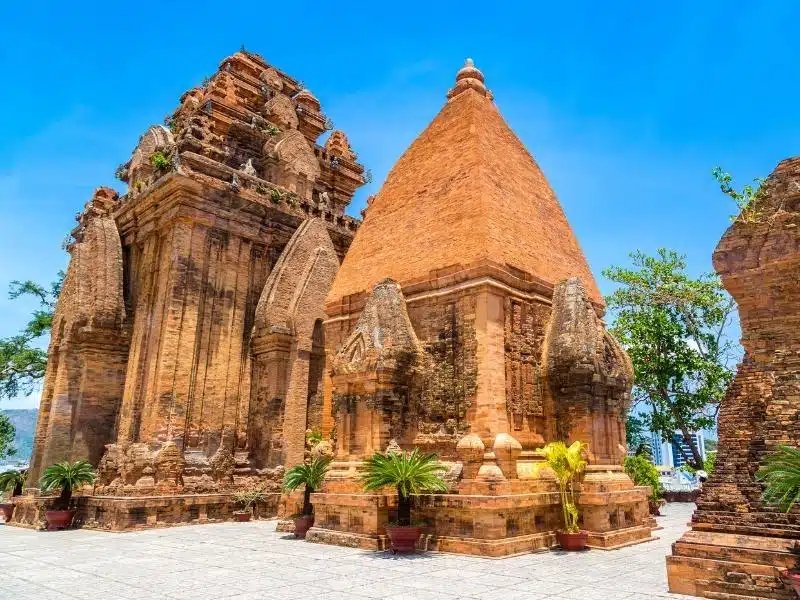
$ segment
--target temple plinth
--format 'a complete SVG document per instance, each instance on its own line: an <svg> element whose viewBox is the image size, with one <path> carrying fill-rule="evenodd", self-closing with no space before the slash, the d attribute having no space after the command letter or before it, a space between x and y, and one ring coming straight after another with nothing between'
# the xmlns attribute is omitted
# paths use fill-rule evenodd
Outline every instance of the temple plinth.
<svg viewBox="0 0 800 600"><path fill-rule="evenodd" d="M753 477L765 459L779 444L800 447L800 253L800 157L783 160L765 182L766 197L756 206L755 222L734 222L714 250L714 267L738 305L745 354L721 405L718 424L719 444L714 473L702 490L692 522L692 529L673 545L673 554L666 559L670 591L710 598L765 598L780 600L795 597L780 571L793 567L798 558L789 551L800 542L800 508L786 515L761 502L762 486Z"/></svg>
<svg viewBox="0 0 800 600"><path fill-rule="evenodd" d="M426 521L426 548L499 557L551 546L561 513L554 481L533 473L537 448L552 440L588 442L591 465L582 483L580 502L591 546L609 548L649 539L647 488L635 488L620 466L625 453L624 421L629 404L633 373L629 357L603 327L603 300L563 210L538 165L498 112L481 72L470 59L460 71L441 111L399 159L376 197L369 202L364 219L338 271L326 301L325 340L331 368L324 399L336 428L336 461L323 493L314 494L316 522L307 539L376 548L382 545L384 527L394 508L395 497L361 492L357 474L361 459L390 445L436 452L448 466L452 493L419 497L415 517Z"/></svg>

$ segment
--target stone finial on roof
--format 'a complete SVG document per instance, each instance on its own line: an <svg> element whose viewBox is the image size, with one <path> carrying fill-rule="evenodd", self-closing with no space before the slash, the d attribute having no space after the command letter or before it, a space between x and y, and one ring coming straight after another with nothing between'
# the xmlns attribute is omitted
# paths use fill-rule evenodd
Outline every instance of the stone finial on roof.
<svg viewBox="0 0 800 600"><path fill-rule="evenodd" d="M471 58L467 58L463 67L457 72L455 87L449 90L447 96L449 100L468 89L472 89L486 97L489 93L484 84L484 76L482 72L474 66L474 62Z"/></svg>

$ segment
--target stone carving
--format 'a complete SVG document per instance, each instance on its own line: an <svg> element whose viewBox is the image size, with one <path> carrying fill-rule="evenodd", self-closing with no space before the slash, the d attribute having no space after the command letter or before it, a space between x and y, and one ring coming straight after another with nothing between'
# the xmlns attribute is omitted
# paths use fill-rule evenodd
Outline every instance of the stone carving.
<svg viewBox="0 0 800 600"><path fill-rule="evenodd" d="M281 254L261 292L255 312L251 343L253 358L253 386L250 405L251 423L249 442L256 465L293 464L302 461L305 445L305 430L322 425L308 421L314 411L314 399L321 388L324 369L324 348L321 338L325 299L339 265L335 248L323 220L312 218L301 224Z"/></svg>
<svg viewBox="0 0 800 600"><path fill-rule="evenodd" d="M607 464L620 464L626 452L624 423L630 402L630 393L633 381L633 368L630 359L618 343L606 330L579 279L573 278L556 283L553 295L553 308L547 334L548 345L546 350L547 376L552 393L560 398L556 414L559 439L588 441L590 454L593 461ZM602 423L598 430L608 432L603 438L594 436L596 419Z"/></svg>
<svg viewBox="0 0 800 600"><path fill-rule="evenodd" d="M276 92L281 92L284 86L283 80L275 68L271 67L261 72L259 76L259 79Z"/></svg>
<svg viewBox="0 0 800 600"><path fill-rule="evenodd" d="M292 101L288 96L281 94L276 94L265 103L264 108L264 115L281 130L296 130L299 123L297 116L295 107Z"/></svg>
<svg viewBox="0 0 800 600"><path fill-rule="evenodd" d="M211 457L209 461L212 476L216 481L228 482L232 480L233 472L235 463L234 458L230 451L221 446L216 453Z"/></svg>
<svg viewBox="0 0 800 600"><path fill-rule="evenodd" d="M240 170L244 172L247 175L255 177L258 175L256 170L253 164L253 159L248 157L247 161L240 166Z"/></svg>
<svg viewBox="0 0 800 600"><path fill-rule="evenodd" d="M320 176L320 168L319 163L305 137L299 131L289 131L281 134L280 138L276 145L274 150L277 154L281 162L282 171L290 175L301 176L310 181L314 180Z"/></svg>
<svg viewBox="0 0 800 600"><path fill-rule="evenodd" d="M174 442L171 441L164 444L161 448L155 455L153 461L156 484L171 486L179 486L183 484L182 478L185 462L182 452Z"/></svg>
<svg viewBox="0 0 800 600"><path fill-rule="evenodd" d="M153 164L150 157L158 151L167 156L171 154L175 145L175 141L171 131L162 125L153 125L140 137L139 142L130 159L124 166L120 175L122 180L135 190L139 181L147 185L157 173L157 169Z"/></svg>
<svg viewBox="0 0 800 600"><path fill-rule="evenodd" d="M340 130L336 130L331 133L325 144L325 148L329 155L341 157L350 160L355 160L355 153L353 152L346 135Z"/></svg>
<svg viewBox="0 0 800 600"><path fill-rule="evenodd" d="M670 591L707 597L790 598L791 590L781 577L781 569L791 567L796 558L790 554L800 532L800 511L784 514L762 504L762 486L753 478L766 456L780 444L800 447L800 360L796 350L800 345L800 331L796 325L800 311L800 197L797 192L800 181L800 157L783 160L765 181L766 197L758 204L755 223L734 222L722 237L713 255L713 265L738 305L745 355L720 407L718 427L719 441L715 470L701 492L692 521L693 528L673 546L673 555L666 559Z"/></svg>

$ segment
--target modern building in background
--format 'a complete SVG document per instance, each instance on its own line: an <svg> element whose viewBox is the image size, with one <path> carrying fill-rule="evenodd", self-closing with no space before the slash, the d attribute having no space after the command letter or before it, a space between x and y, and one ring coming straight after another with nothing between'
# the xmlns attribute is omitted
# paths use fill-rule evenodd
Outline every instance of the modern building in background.
<svg viewBox="0 0 800 600"><path fill-rule="evenodd" d="M671 440L667 441L663 441L658 433L652 433L651 439L653 459L653 464L678 468L687 463L686 456L691 456L692 452L690 446L686 442L680 432L674 432ZM705 439L702 432L696 432L692 434L694 441L703 460L706 459Z"/></svg>

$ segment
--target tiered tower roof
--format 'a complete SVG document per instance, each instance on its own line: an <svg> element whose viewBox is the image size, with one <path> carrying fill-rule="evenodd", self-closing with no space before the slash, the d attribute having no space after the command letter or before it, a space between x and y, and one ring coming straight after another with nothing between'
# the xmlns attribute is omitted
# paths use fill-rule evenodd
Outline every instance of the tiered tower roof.
<svg viewBox="0 0 800 600"><path fill-rule="evenodd" d="M347 254L328 298L328 304L341 301L344 297L364 292L388 276L402 284L417 282L453 268L492 265L552 289L557 280L580 276L592 301L602 305L602 297L575 236L556 197L537 163L500 115L485 84L483 75L469 59L456 76L456 85L448 93L448 101L435 118L399 159L376 197L370 202L363 221Z"/></svg>

